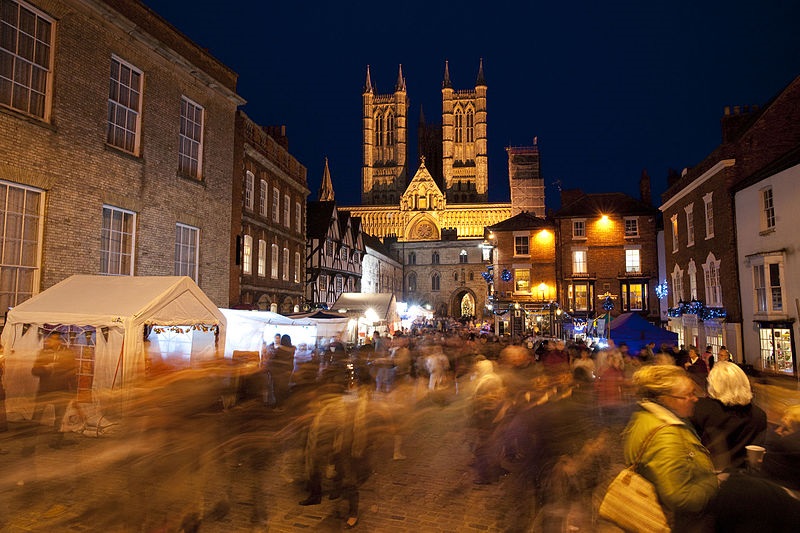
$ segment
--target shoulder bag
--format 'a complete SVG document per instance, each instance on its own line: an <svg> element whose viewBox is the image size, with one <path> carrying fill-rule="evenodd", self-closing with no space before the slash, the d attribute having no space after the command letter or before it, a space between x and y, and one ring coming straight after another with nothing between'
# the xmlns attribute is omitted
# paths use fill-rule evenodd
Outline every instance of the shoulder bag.
<svg viewBox="0 0 800 533"><path fill-rule="evenodd" d="M658 533L671 531L667 518L659 501L655 488L652 483L636 472L645 451L656 432L668 425L664 424L651 431L647 436L642 445L633 464L621 471L610 484L599 508L599 513L601 517L612 522L626 531L641 533Z"/></svg>

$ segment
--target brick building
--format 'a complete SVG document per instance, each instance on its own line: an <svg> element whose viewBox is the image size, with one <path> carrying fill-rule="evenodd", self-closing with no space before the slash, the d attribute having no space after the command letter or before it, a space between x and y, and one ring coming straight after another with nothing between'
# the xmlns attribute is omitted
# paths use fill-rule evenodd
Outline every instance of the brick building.
<svg viewBox="0 0 800 533"><path fill-rule="evenodd" d="M535 331L547 335L559 334L549 310L556 310L557 289L555 256L556 249L555 225L553 220L538 217L525 210L510 218L486 228L483 250L491 250L491 256L487 268L485 280L488 285L497 333L509 333L519 336L529 331Z"/></svg>
<svg viewBox="0 0 800 533"><path fill-rule="evenodd" d="M236 118L235 154L236 166L233 183L231 262L232 266L230 296L231 305L290 313L303 303L304 291L306 243L306 226L307 170L288 152L288 141L283 127L261 128L240 110Z"/></svg>
<svg viewBox="0 0 800 533"><path fill-rule="evenodd" d="M562 191L561 208L555 215L558 246L556 258L556 277L558 281L558 301L573 319L576 333L580 333L584 324L607 312L603 305L607 302L613 304L612 317L625 312L637 312L654 324L660 324L659 307L654 288L658 282L658 256L656 242L658 210L649 204L649 182L645 173L641 180L642 199L638 200L622 193L608 193L586 194L579 190Z"/></svg>
<svg viewBox="0 0 800 533"><path fill-rule="evenodd" d="M0 233L3 273L0 289L0 309L5 310L74 273L121 275L190 275L217 305L227 306L229 297L230 203L235 111L245 101L236 94L237 75L140 2L127 0L3 0L3 39L0 45L0 216L7 222Z"/></svg>
<svg viewBox="0 0 800 533"><path fill-rule="evenodd" d="M792 155L800 143L800 79L795 79L764 107L744 106L726 107L721 122L723 142L702 161L671 180L660 208L664 216L667 272L670 289L670 328L680 334L683 343L715 346L724 345L733 352L736 361L754 364L768 371L795 373L794 336L794 317L789 309L787 274L782 268L791 261L795 233L788 214L796 195L791 175L774 176L791 167ZM776 336L785 340L789 359L779 366L775 359ZM782 205L781 224L777 224L777 203ZM759 292L768 288L771 296L770 302ZM772 213L771 227L766 213Z"/></svg>

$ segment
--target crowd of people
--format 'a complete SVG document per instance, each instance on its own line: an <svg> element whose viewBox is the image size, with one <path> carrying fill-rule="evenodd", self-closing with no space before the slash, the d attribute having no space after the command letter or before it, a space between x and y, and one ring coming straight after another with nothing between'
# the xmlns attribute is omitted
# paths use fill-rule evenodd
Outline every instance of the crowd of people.
<svg viewBox="0 0 800 533"><path fill-rule="evenodd" d="M789 531L800 521L800 405L789 407L777 428L770 425L764 411L755 404L749 378L723 348L717 351L648 344L636 353L610 342L602 348L577 341L495 338L465 330L438 329L389 335L376 333L358 346L347 347L339 338L324 339L317 345L293 345L289 334L279 334L262 349L255 364L233 362L214 367L202 390L206 401L199 401L195 380L172 379L159 385L170 397L170 404L149 399L152 409L139 409L141 435L171 428L177 415L190 434L204 414L218 409L229 413L217 429L215 449L230 448L248 454L247 463L259 470L267 459L245 436L256 419L269 418L271 435L279 437L277 450L300 452L308 495L298 506L319 505L326 497L347 500L346 528L359 524L359 488L384 460L403 460L423 401L429 406L461 401L475 485L502 483L510 495L530 501L511 520L509 530L561 531L570 527L592 530L613 526L599 522L594 511L606 485L620 467L640 456L640 473L654 485L674 531L764 531ZM63 412L74 365L58 362L65 352L55 336L47 339L32 371L40 380L35 417L40 422L43 405L55 405L56 422L47 430L53 448L62 445L57 419ZM749 463L747 445L764 446L763 463ZM257 502L264 495L254 494L254 521L266 519ZM200 514L182 525L184 530L200 527ZM209 432L197 432L197 448L208 443ZM148 412L170 413L169 421L156 421ZM225 503L213 507L218 513L227 509Z"/></svg>

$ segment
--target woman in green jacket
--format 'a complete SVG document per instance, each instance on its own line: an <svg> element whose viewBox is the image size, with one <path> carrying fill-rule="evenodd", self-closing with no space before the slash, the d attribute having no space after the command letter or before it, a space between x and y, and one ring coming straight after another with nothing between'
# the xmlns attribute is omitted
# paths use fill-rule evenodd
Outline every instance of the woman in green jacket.
<svg viewBox="0 0 800 533"><path fill-rule="evenodd" d="M634 374L633 379L641 398L640 407L632 416L625 431L624 453L627 464L633 464L649 434L656 431L643 453L638 471L654 485L665 512L672 517L673 532L707 531L713 527L712 518L708 512L719 489L719 484L710 455L687 419L692 415L697 399L694 382L682 368L670 365L653 365L643 367Z"/></svg>

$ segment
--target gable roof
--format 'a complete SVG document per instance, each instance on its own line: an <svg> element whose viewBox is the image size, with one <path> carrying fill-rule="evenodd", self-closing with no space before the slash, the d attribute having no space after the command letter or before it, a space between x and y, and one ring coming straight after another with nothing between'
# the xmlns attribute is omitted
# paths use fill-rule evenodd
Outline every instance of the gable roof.
<svg viewBox="0 0 800 533"><path fill-rule="evenodd" d="M320 239L325 238L332 221L336 219L338 210L336 209L335 202L331 201L309 201L307 204L307 237L310 239Z"/></svg>

